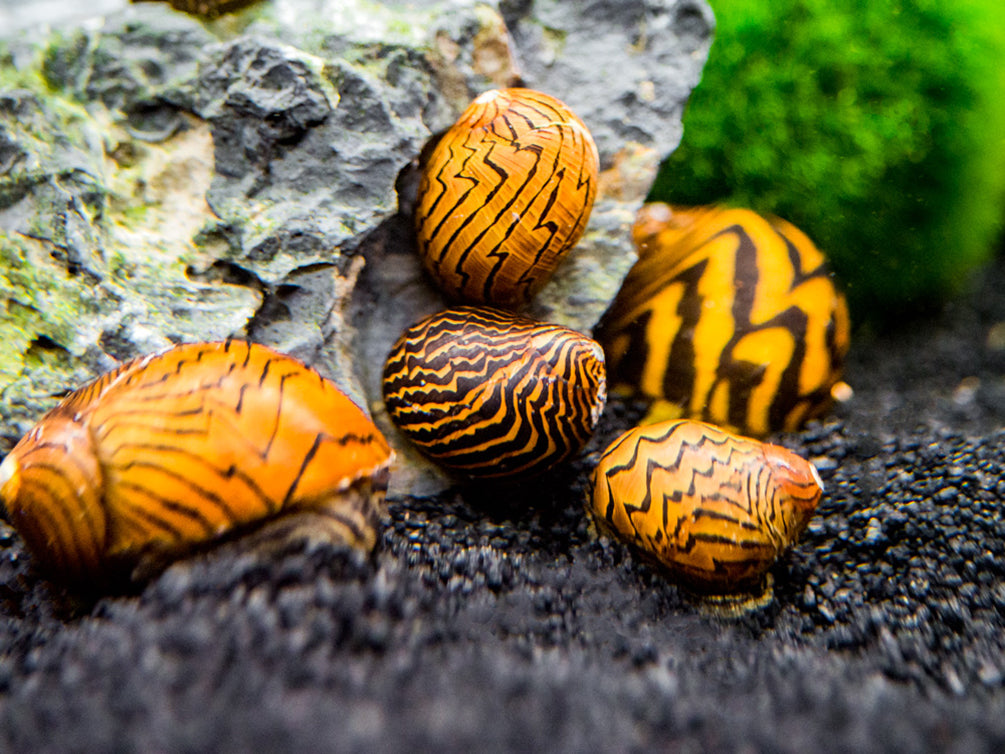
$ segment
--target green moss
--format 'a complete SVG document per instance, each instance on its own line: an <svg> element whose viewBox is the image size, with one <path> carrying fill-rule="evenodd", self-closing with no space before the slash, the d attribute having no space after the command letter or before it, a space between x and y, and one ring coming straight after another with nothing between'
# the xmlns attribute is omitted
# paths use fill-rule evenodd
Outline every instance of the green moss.
<svg viewBox="0 0 1005 754"><path fill-rule="evenodd" d="M0 233L0 300L4 308L0 315L0 341L5 345L0 351L0 386L9 384L22 372L26 355L34 342L41 338L65 346L73 342L80 319L95 310L94 292L91 285L79 277L70 276L41 250L41 245Z"/></svg>
<svg viewBox="0 0 1005 754"><path fill-rule="evenodd" d="M0 39L0 91L7 91L19 89L43 89L44 79L36 65L21 66L15 65L15 58L9 43Z"/></svg>
<svg viewBox="0 0 1005 754"><path fill-rule="evenodd" d="M387 30L389 35L395 38L417 42L421 40L421 27L405 18L391 18L387 25Z"/></svg>
<svg viewBox="0 0 1005 754"><path fill-rule="evenodd" d="M992 254L1005 206L1005 6L997 0L777 0L769 3L746 0L711 0L719 24L703 78L687 107L683 143L664 165L650 198L692 204L722 201L782 215L800 226L827 252L849 293L856 316L884 316L939 302Z"/></svg>
<svg viewBox="0 0 1005 754"><path fill-rule="evenodd" d="M94 44L93 37L81 30L74 30L63 32L57 30L50 36L41 52L41 57L37 70L51 91L72 90L79 90L83 88L92 68L91 58Z"/></svg>

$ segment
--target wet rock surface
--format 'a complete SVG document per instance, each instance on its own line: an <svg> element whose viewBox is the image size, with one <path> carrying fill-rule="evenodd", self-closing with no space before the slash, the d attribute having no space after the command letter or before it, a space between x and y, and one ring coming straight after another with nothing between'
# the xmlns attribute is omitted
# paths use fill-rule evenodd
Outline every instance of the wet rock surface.
<svg viewBox="0 0 1005 754"><path fill-rule="evenodd" d="M847 376L856 393L832 420L778 440L815 460L827 485L821 508L799 546L774 569L776 599L769 608L735 621L707 616L684 594L615 542L591 540L580 508L587 473L599 449L640 415L641 407L614 400L584 458L532 486L465 490L462 494L394 502L378 553L370 560L328 548L288 553L267 564L228 550L173 566L136 595L105 598L71 616L33 571L16 535L6 532L0 570L0 733L11 748L54 751L109 749L174 751L306 747L318 750L493 750L948 751L993 752L1005 744L1005 552L1001 509L1005 412L1000 400L1003 353L996 334L1005 320L1005 264L999 264L971 294L938 317L896 335L857 338Z"/></svg>

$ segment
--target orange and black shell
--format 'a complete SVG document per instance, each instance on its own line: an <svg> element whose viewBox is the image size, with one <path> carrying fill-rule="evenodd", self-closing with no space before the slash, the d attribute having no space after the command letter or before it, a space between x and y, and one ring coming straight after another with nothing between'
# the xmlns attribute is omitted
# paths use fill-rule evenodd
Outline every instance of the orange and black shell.
<svg viewBox="0 0 1005 754"><path fill-rule="evenodd" d="M650 203L640 212L633 233L640 256L594 333L605 349L612 388L625 389L648 398L667 401L677 408L671 415L708 421L757 438L779 430L791 431L830 408L832 387L839 381L849 344L849 315L844 295L835 286L822 253L795 226L777 218L765 218L749 210L714 207L685 208Z"/></svg>
<svg viewBox="0 0 1005 754"><path fill-rule="evenodd" d="M438 142L422 168L415 218L419 253L428 272L447 297L459 302L517 308L529 301L545 283L585 229L596 196L599 161L596 145L584 123L560 100L532 89L489 90L477 98Z"/></svg>
<svg viewBox="0 0 1005 754"><path fill-rule="evenodd" d="M9 521L23 537L38 565L68 582L113 580L150 554L167 560L240 530L298 512L322 514L345 542L369 550L374 544L392 455L386 440L361 410L332 383L294 359L263 346L240 341L187 344L130 361L67 396L22 439L0 465L0 495ZM347 494L365 488L365 494Z"/></svg>
<svg viewBox="0 0 1005 754"><path fill-rule="evenodd" d="M599 345L579 332L491 308L457 307L431 316L406 329L390 351L383 373L384 400L391 419L424 454L451 472L467 477L518 477L539 474L577 453L592 435L607 397L603 353Z"/></svg>
<svg viewBox="0 0 1005 754"><path fill-rule="evenodd" d="M727 593L757 586L772 563L797 540L816 508L822 493L822 482L811 463L785 448L734 435L708 424L687 419L637 427L625 433L606 449L593 475L590 513L599 530L625 541L688 587L710 593Z"/></svg>

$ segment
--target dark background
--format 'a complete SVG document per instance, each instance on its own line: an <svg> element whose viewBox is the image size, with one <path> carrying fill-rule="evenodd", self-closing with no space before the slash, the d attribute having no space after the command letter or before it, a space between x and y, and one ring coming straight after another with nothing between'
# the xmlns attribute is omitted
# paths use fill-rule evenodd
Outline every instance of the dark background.
<svg viewBox="0 0 1005 754"><path fill-rule="evenodd" d="M856 332L846 376L856 393L828 422L777 440L815 460L827 485L821 506L799 546L774 569L776 598L769 608L735 621L703 615L683 594L616 543L591 541L581 508L585 479L600 450L639 415L639 407L612 399L597 436L580 462L533 485L470 490L441 499L394 502L379 551L371 560L329 548L290 552L266 563L227 549L173 567L137 594L102 599L75 612L33 572L17 535L4 527L0 555L0 743L19 751L393 751L537 750L558 751L1001 751L1005 745L1005 565L1001 509L1005 464L1005 265L998 262L942 313L903 323L887 334Z"/></svg>

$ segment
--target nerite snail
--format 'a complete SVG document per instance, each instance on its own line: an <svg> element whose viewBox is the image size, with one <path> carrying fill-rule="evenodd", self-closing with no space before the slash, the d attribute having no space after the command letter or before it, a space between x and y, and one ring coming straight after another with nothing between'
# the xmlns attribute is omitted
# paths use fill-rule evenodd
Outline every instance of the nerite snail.
<svg viewBox="0 0 1005 754"><path fill-rule="evenodd" d="M392 455L386 440L362 411L332 383L296 360L260 345L237 341L183 345L127 363L74 392L41 419L0 464L0 494L9 520L23 537L35 560L52 575L68 582L98 584L145 562L164 561L234 533L267 524L289 531L307 518L312 531L366 550L373 548Z"/></svg>
<svg viewBox="0 0 1005 754"><path fill-rule="evenodd" d="M822 494L822 483L813 465L787 449L729 433L706 423L682 420L637 427L625 433L606 449L594 473L589 511L598 529L625 541L690 588L703 593L724 593L761 590L763 576L775 560L798 539L814 512Z"/></svg>
<svg viewBox="0 0 1005 754"><path fill-rule="evenodd" d="M505 477L528 476L543 472L571 456L585 444L597 424L606 396L603 352L597 343L573 330L489 308L459 307L430 316L407 329L391 349L383 373L383 397L391 419L422 452L445 468L466 477Z"/></svg>
<svg viewBox="0 0 1005 754"><path fill-rule="evenodd" d="M594 334L605 348L611 385L666 402L671 410L664 418L686 417L704 420L759 438L778 430L794 430L829 407L849 345L849 320L846 302L829 275L824 256L803 233L782 219L762 217L748 210L711 207L684 208L651 203L640 212L633 232L640 256Z"/></svg>
<svg viewBox="0 0 1005 754"><path fill-rule="evenodd" d="M559 100L537 91L520 88L488 91L477 98L438 142L423 167L415 216L419 252L426 269L447 296L456 301L515 308L525 303L541 288L584 231L595 199L599 166L597 148L584 123Z"/></svg>

